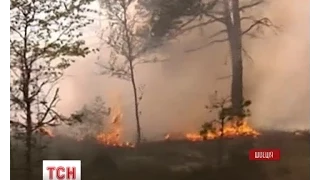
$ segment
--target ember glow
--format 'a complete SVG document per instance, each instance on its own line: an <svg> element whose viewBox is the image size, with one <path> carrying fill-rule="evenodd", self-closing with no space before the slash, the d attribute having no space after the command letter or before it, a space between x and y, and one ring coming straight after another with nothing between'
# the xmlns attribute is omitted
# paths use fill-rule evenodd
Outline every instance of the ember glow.
<svg viewBox="0 0 320 180"><path fill-rule="evenodd" d="M256 137L260 135L260 133L249 125L247 119L243 120L242 119L242 123L237 125L236 121L230 121L225 124L223 130L223 136L231 138L232 137L245 136L249 136ZM184 133L184 138L191 141L202 141L204 140L204 136L202 134L201 136L199 132L192 132L188 133ZM217 138L221 136L222 132L218 130L220 125L216 125L216 130L212 132L208 132L206 135L206 139L208 140L212 140ZM165 140L174 139L176 138L169 133L165 135Z"/></svg>

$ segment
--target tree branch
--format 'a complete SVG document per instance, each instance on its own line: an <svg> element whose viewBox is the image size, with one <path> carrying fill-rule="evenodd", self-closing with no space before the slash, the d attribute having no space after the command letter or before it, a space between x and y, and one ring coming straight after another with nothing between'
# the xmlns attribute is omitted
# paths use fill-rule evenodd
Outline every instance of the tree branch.
<svg viewBox="0 0 320 180"><path fill-rule="evenodd" d="M37 124L33 129L33 131L46 124L48 125L50 123L55 120L56 120L56 117L55 116L53 117L49 120L45 122L46 119L48 115L52 109L55 105L56 101L58 100L58 96L59 88L57 88L51 101L49 105L46 105L46 102L42 102L42 106L43 104L46 108L45 112L40 114L42 114L42 116L40 120L38 120Z"/></svg>
<svg viewBox="0 0 320 180"><path fill-rule="evenodd" d="M136 61L133 65L135 67L137 65L145 64L154 63L160 63L169 61L169 59L163 59L159 60L159 59L155 57L156 58L154 58L151 60L147 60L145 59Z"/></svg>
<svg viewBox="0 0 320 180"><path fill-rule="evenodd" d="M169 37L173 38L171 37L176 37L183 34L196 28L205 26L211 24L215 22L219 21L221 20L215 19L210 19L204 22L199 23L185 28L186 29L181 29L176 33L171 33L173 34ZM184 26L180 26L182 27L186 26L186 24L182 25Z"/></svg>
<svg viewBox="0 0 320 180"><path fill-rule="evenodd" d="M27 126L22 123L18 121L14 121L10 120L10 125L15 126L13 127L23 128L27 128L25 127Z"/></svg>
<svg viewBox="0 0 320 180"><path fill-rule="evenodd" d="M253 22L249 27L242 31L241 35L248 35L253 29L262 25L262 26L269 27L273 27L277 29L279 28L272 23L269 18L262 18L257 20L253 17L249 16L245 17L243 17L240 19L245 20L249 20ZM229 39L227 38L221 38L223 39L219 39L213 40L197 48L186 50L186 52L191 52L204 48L208 47L216 43L226 42ZM211 38L215 37L223 33L228 32L226 31L228 30L224 29L208 37Z"/></svg>
<svg viewBox="0 0 320 180"><path fill-rule="evenodd" d="M130 79L131 81L131 75L130 71L126 69L123 67L116 67L116 65L108 64L110 65L105 65L98 62L96 62L97 65L101 67L104 71L100 74L107 74L111 76L111 77L115 77L125 80L129 81Z"/></svg>
<svg viewBox="0 0 320 180"><path fill-rule="evenodd" d="M245 5L242 6L238 9L241 11L246 11L244 10L249 9L258 5L262 4L264 1L265 0L256 0L258 1Z"/></svg>
<svg viewBox="0 0 320 180"><path fill-rule="evenodd" d="M255 18L251 17L244 17L241 19L246 20L251 20L253 22L249 27L242 31L242 35L246 35L248 33L256 27L260 28L258 27L261 25L267 27L273 27L277 29L279 28L273 24L270 20L270 19L265 17L257 20Z"/></svg>
<svg viewBox="0 0 320 180"><path fill-rule="evenodd" d="M199 47L187 50L184 52L189 52L187 53L192 52L199 50L210 46L216 43L220 43L228 41L228 38L223 38L221 39L213 40Z"/></svg>

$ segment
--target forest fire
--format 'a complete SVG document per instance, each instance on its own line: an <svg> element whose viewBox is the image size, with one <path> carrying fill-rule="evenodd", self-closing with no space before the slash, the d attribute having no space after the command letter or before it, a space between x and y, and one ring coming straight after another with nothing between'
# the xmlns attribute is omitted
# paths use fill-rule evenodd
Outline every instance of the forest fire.
<svg viewBox="0 0 320 180"><path fill-rule="evenodd" d="M123 114L119 105L117 105L110 109L109 119L106 124L106 128L102 132L95 134L94 138L98 143L105 146L120 147L128 147L132 148L135 147L135 143L125 142L122 141L123 129L122 122L123 118ZM216 139L222 135L221 130L221 125L217 122L208 122L203 125L201 130L197 132L173 133L168 133L164 136L164 140L181 140L196 141L211 140ZM229 138L237 137L242 136L247 136L256 137L260 135L260 133L252 127L251 127L246 119L239 120L238 118L233 120L227 121L224 125L223 132L223 136ZM52 133L49 129L41 128L38 130L42 134L52 138L56 136ZM83 137L76 140L78 141L84 141ZM294 134L299 135L299 132Z"/></svg>
<svg viewBox="0 0 320 180"><path fill-rule="evenodd" d="M128 142L122 142L121 140L122 126L121 122L122 122L123 115L121 111L120 107L117 106L111 109L110 117L110 120L108 125L110 125L110 127L103 132L100 133L96 135L96 139L99 143L107 146L124 147L134 147L136 146L132 143Z"/></svg>
<svg viewBox="0 0 320 180"><path fill-rule="evenodd" d="M123 131L122 124L123 115L121 111L120 105L116 104L117 105L110 109L109 114L108 122L106 124L106 128L105 126L104 131L100 132L93 136L93 139L97 141L100 145L101 144L105 146L120 147L128 147L132 148L136 146L135 145L134 143L127 142L123 142L122 139L122 135ZM37 130L37 132L43 136L46 136L52 138L56 137L53 132L48 128L42 127ZM87 136L76 136L75 139L76 141L81 142L85 140ZM90 137L92 137L91 134Z"/></svg>
<svg viewBox="0 0 320 180"><path fill-rule="evenodd" d="M245 136L249 136L256 137L260 135L260 133L254 129L249 125L247 120L243 120L242 123L237 125L236 121L231 121L225 124L223 130L223 136L226 137L233 138L231 137ZM192 141L202 141L206 139L208 140L212 140L217 138L221 136L222 132L217 129L219 129L219 125L215 125L213 129L204 133L197 132L189 133L184 133L183 135L185 140L186 139ZM175 139L175 136L173 136L169 133L165 135L165 140Z"/></svg>

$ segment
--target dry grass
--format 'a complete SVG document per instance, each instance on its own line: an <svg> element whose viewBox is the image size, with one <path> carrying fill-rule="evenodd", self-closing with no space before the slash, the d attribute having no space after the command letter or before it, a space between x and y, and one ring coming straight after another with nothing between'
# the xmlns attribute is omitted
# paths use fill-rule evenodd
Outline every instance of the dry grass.
<svg viewBox="0 0 320 180"><path fill-rule="evenodd" d="M310 157L309 148L310 141L308 136L303 135L297 136L291 133L275 132L269 132L255 140L242 138L225 141L225 155L229 158L225 158L225 165L216 168L217 152L217 141L199 142L195 143L184 141L162 142L154 142L146 143L135 149L105 148L92 143L90 145L78 143L77 148L82 150L76 153L64 153L63 158L72 159L82 159L82 176L84 180L102 180L106 179L119 180L135 179L146 180L164 180L196 180L200 179L204 180L208 179L239 180L294 180L309 179L309 171L310 167L309 162ZM281 160L277 162L262 162L248 161L247 150L254 147L279 148L281 151ZM23 170L15 171L11 173L13 179L24 180ZM35 179L41 179L41 163L35 169ZM173 167L182 169L188 165L194 165L191 169L183 171L172 171ZM23 159L21 155L16 154L16 158Z"/></svg>
<svg viewBox="0 0 320 180"><path fill-rule="evenodd" d="M275 134L269 137L265 138L261 138L256 142L256 146L259 147L280 148L281 152L281 160L278 162L261 162L265 170L268 175L269 179L276 180L288 179L289 180L310 179L310 139L308 134L297 136L292 136L291 134L283 133Z"/></svg>

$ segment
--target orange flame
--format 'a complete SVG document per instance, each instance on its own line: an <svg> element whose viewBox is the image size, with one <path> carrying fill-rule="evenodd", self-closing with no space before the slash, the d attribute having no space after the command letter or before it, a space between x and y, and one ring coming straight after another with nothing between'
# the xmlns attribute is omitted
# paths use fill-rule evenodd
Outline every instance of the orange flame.
<svg viewBox="0 0 320 180"><path fill-rule="evenodd" d="M237 121L236 120L232 120L228 122L224 125L223 132L223 136L226 137L230 137L245 136L249 136L256 137L260 135L260 133L256 130L251 127L246 119L245 119L241 121L243 122L242 123L237 125ZM202 135L198 132L184 133L184 138L191 141L203 141L205 136L207 140L212 140L217 138L221 136L221 131L219 131L221 125L215 124L214 126L216 130L212 131L214 132L209 132L203 135ZM165 139L168 140L174 138L169 133L165 135Z"/></svg>
<svg viewBox="0 0 320 180"><path fill-rule="evenodd" d="M96 140L100 143L107 146L127 147L132 147L136 146L132 143L128 142L122 142L121 140L122 130L122 123L123 115L121 111L121 109L119 105L118 105L113 108L111 108L110 117L110 119L108 125L110 127L103 132L102 132L96 135Z"/></svg>

